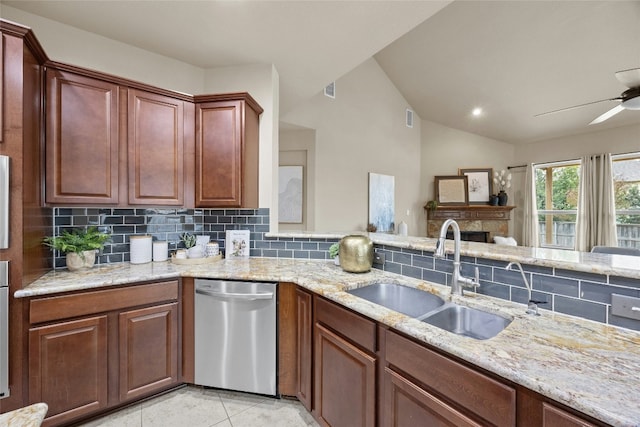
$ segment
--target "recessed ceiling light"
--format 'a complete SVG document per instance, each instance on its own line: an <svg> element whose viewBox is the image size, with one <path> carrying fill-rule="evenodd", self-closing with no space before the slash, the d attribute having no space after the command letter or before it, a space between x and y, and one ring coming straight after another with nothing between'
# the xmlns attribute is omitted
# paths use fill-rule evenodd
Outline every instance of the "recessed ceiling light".
<svg viewBox="0 0 640 427"><path fill-rule="evenodd" d="M472 110L472 115L476 117L481 116L483 112L482 108L478 107L477 107Z"/></svg>

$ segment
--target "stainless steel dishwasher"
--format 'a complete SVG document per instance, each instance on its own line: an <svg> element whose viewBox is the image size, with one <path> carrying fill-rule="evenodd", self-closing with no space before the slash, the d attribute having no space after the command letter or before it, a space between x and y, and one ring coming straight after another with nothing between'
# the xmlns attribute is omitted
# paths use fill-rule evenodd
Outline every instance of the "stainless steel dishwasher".
<svg viewBox="0 0 640 427"><path fill-rule="evenodd" d="M195 383L199 385L276 396L276 313L277 305L276 283L226 281L195 279Z"/></svg>

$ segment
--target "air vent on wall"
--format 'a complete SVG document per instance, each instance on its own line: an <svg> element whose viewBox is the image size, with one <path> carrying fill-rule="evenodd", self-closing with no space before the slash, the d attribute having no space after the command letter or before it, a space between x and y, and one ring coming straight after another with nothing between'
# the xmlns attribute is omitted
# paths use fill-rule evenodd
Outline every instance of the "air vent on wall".
<svg viewBox="0 0 640 427"><path fill-rule="evenodd" d="M331 98L335 99L335 82L333 82L331 83L325 87L324 91L324 95Z"/></svg>
<svg viewBox="0 0 640 427"><path fill-rule="evenodd" d="M413 111L410 109L406 109L406 126L410 128L414 127L413 126Z"/></svg>

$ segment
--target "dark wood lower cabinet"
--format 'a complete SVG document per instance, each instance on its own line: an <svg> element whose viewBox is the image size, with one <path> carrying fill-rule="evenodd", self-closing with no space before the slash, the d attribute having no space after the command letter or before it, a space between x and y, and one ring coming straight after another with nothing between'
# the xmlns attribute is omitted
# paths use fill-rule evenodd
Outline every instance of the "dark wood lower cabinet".
<svg viewBox="0 0 640 427"><path fill-rule="evenodd" d="M555 406L545 402L542 406L543 418L543 427L594 427L594 425L578 417Z"/></svg>
<svg viewBox="0 0 640 427"><path fill-rule="evenodd" d="M67 321L47 326L32 328L29 332L29 401L34 402L46 402L49 407L47 418L47 425L56 425L97 411L106 407L108 398L107 329L107 316L102 315L78 320Z"/></svg>
<svg viewBox="0 0 640 427"><path fill-rule="evenodd" d="M312 294L297 288L296 293L296 297L297 329L296 327L297 343L296 359L297 367L297 386L296 395L306 409L311 411L313 402L312 398L313 376L313 325Z"/></svg>
<svg viewBox="0 0 640 427"><path fill-rule="evenodd" d="M387 427L413 427L420 426L439 427L443 426L456 427L481 427L482 425L472 420L440 399L388 368L385 371L384 421L381 425Z"/></svg>
<svg viewBox="0 0 640 427"><path fill-rule="evenodd" d="M392 331L386 331L386 337L385 360L389 368L399 373L405 378L412 378L423 390L427 390L449 405L482 425L511 426L516 426L516 392L515 388L501 382L403 336Z"/></svg>
<svg viewBox="0 0 640 427"><path fill-rule="evenodd" d="M315 324L315 399L314 410L317 418L322 424L334 427L352 427L361 426L374 427L375 420L376 358L363 351L321 325Z"/></svg>
<svg viewBox="0 0 640 427"><path fill-rule="evenodd" d="M67 425L100 412L178 385L180 380L180 323L179 280L171 280L107 290L90 291L34 298L29 301L29 318L32 324L29 330L29 403L44 402L50 406L44 426Z"/></svg>
<svg viewBox="0 0 640 427"><path fill-rule="evenodd" d="M157 389L172 385L178 381L178 303L171 303L147 308L128 311L119 314L119 324L120 386L120 400L124 401L146 395Z"/></svg>

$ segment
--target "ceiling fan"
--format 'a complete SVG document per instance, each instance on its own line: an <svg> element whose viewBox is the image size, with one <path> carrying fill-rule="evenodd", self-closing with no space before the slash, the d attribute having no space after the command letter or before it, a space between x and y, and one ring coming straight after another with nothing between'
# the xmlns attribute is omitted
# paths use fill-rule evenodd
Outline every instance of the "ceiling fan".
<svg viewBox="0 0 640 427"><path fill-rule="evenodd" d="M621 102L616 106L602 114L589 123L589 125L601 123L626 109L631 110L640 110L640 68L635 68L616 72L615 76L619 82L629 88L617 97L587 103L551 111L535 115L536 117L574 109L603 102L614 101Z"/></svg>

